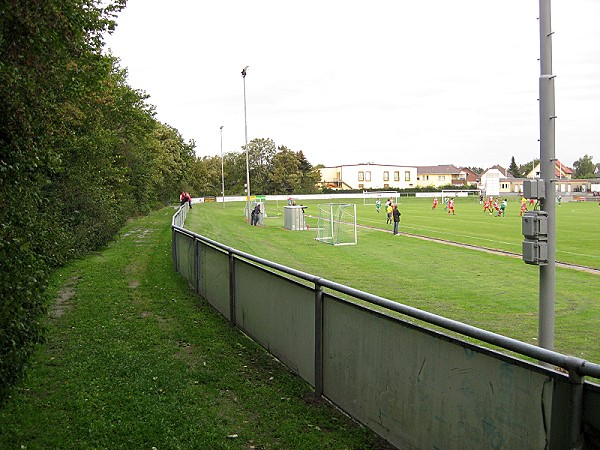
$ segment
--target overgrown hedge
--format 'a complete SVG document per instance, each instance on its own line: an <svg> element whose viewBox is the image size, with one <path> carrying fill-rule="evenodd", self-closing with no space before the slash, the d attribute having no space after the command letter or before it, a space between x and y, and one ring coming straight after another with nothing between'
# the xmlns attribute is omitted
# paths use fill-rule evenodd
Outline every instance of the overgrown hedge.
<svg viewBox="0 0 600 450"><path fill-rule="evenodd" d="M185 143L177 131L154 120L153 106L146 104L146 95L128 86L125 73L112 56L103 53L103 34L113 29L115 14L124 7L125 0L116 0L109 4L94 0L5 0L0 7L0 404L6 399L12 386L24 375L29 356L44 336L43 320L48 302L45 291L50 272L60 264L105 245L131 215L170 201L188 186L187 171L193 160L193 145Z"/></svg>

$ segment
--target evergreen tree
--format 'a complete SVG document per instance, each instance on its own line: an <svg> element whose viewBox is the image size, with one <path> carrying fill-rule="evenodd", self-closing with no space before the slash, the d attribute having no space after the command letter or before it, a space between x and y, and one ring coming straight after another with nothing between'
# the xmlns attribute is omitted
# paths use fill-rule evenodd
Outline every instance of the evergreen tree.
<svg viewBox="0 0 600 450"><path fill-rule="evenodd" d="M511 174L516 178L518 178L522 177L522 174L519 169L519 166L517 166L514 156L511 158L511 162L507 171Z"/></svg>

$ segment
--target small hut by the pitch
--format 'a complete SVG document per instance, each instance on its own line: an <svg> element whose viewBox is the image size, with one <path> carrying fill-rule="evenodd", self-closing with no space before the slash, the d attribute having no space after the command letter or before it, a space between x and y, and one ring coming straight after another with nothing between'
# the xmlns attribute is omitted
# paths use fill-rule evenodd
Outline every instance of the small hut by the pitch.
<svg viewBox="0 0 600 450"><path fill-rule="evenodd" d="M284 228L291 230L306 230L308 229L306 225L305 220L304 206L284 206Z"/></svg>
<svg viewBox="0 0 600 450"><path fill-rule="evenodd" d="M318 205L318 223L316 240L334 245L352 245L357 243L356 205L343 203L327 203Z"/></svg>

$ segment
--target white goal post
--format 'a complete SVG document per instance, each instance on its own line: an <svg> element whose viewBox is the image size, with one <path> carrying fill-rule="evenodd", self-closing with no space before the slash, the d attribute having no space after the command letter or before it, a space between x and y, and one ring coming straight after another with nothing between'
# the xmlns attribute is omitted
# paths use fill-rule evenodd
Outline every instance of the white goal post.
<svg viewBox="0 0 600 450"><path fill-rule="evenodd" d="M356 204L332 203L318 204L318 220L316 240L333 245L352 245L357 243Z"/></svg>
<svg viewBox="0 0 600 450"><path fill-rule="evenodd" d="M446 198L465 197L475 197L476 201L479 201L482 190L480 189L458 189L454 190L441 190L441 202L444 203Z"/></svg>
<svg viewBox="0 0 600 450"><path fill-rule="evenodd" d="M381 200L380 201L384 206L388 199L392 198L394 204L399 203L400 193L396 191L363 191L363 197L364 205L375 205L377 199Z"/></svg>

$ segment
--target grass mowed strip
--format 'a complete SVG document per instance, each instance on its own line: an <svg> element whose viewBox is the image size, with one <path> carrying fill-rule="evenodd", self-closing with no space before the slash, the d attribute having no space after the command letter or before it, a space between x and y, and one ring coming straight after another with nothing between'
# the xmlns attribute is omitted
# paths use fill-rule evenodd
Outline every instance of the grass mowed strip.
<svg viewBox="0 0 600 450"><path fill-rule="evenodd" d="M388 448L372 432L356 424L324 402L316 401L309 386L290 373L262 349L234 329L211 307L191 292L185 280L174 272L170 252L170 221L173 209L166 209L130 223L106 250L71 264L57 273L52 288L56 301L51 305L48 322L48 340L32 360L27 379L15 389L9 401L0 410L0 449L41 448L179 448L212 449Z"/></svg>
<svg viewBox="0 0 600 450"><path fill-rule="evenodd" d="M282 264L414 307L536 345L538 333L538 302L539 270L536 266L527 265L519 259L402 236L393 236L383 213L377 214L374 206L363 206L356 199L358 223L372 221L383 229L358 229L358 245L336 247L315 241L317 220L313 217L307 217L308 231L290 231L283 228L283 202L267 202L267 215L264 227L253 227L245 224L243 203L196 205L188 217L186 228L233 247ZM600 356L600 275L570 269L556 268L555 350L599 363ZM402 199L400 208L402 212L401 232L412 224L421 231L427 228L441 234L450 228L455 241L459 234L470 238L472 245L484 240L481 235L493 236L492 230L499 234L497 248L502 248L502 242L523 240L512 234L521 232L519 213L502 218L479 215L482 209L478 203L470 199L472 213L482 218L479 222L467 216L457 226L454 221L466 215L466 207L456 205L457 216L448 216L445 211L431 211L430 199ZM307 207L306 215L317 215L317 202L301 202ZM594 208L583 207L581 215L597 214ZM586 252L598 255L598 242ZM580 226L582 236L592 235L592 231ZM561 211L569 204L563 204Z"/></svg>
<svg viewBox="0 0 600 450"><path fill-rule="evenodd" d="M458 197L455 201L455 215L448 214L441 202L435 210L431 210L432 202L430 198L400 197L399 208L402 213L400 230L410 233L518 253L522 251L521 247L523 239L520 214L520 202L518 197L508 197L508 205L505 217L497 217L496 212L491 215L484 211L477 197ZM557 248L556 259L560 261L588 266L600 269L600 208L596 202L568 202L556 208ZM357 202L357 223L368 226L385 227L385 212L377 213L374 205L364 205L361 198L349 202ZM316 207L309 207L306 211L316 211Z"/></svg>

